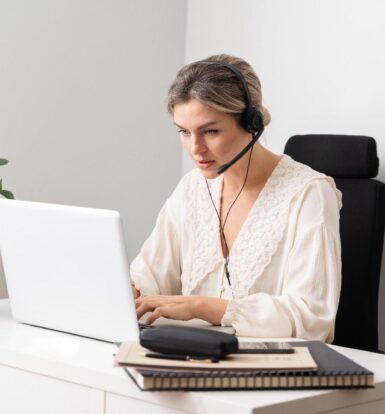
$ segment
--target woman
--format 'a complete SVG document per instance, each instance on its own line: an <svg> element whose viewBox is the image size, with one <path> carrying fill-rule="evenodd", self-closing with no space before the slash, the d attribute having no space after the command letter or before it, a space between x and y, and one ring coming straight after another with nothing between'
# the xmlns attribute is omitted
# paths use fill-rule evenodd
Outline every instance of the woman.
<svg viewBox="0 0 385 414"><path fill-rule="evenodd" d="M226 55L219 55L182 67L170 89L168 97L168 110L172 114L184 148L198 167L185 175L160 212L155 228L131 266L138 317L151 312L146 322L151 323L161 316L168 318L184 320L199 318L216 325L233 326L238 335L261 337L297 337L332 342L340 289L341 272L339 226L340 195L332 179L284 155L279 156L266 149L256 140L270 120L269 112L263 107L260 82L250 65L241 59ZM250 105L248 94L260 117L261 126L249 127L245 121ZM220 176L217 170L246 148L252 148Z"/></svg>

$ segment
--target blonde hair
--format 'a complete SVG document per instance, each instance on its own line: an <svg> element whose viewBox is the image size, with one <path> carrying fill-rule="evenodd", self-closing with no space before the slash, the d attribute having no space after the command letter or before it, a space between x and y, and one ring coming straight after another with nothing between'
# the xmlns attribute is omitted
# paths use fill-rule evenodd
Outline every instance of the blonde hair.
<svg viewBox="0 0 385 414"><path fill-rule="evenodd" d="M271 117L269 112L262 104L261 82L251 66L243 59L225 54L220 54L211 56L206 59L186 65L177 74L176 78L169 89L167 107L169 113L173 114L174 106L180 103L186 103L192 99L196 99L209 106L217 110L230 114L240 121L241 115L244 111L246 107L246 103L243 88L241 83L234 73L225 66L215 65L206 62L222 61L235 66L243 75L247 84L253 104L259 109L263 117L263 122L266 127L270 123Z"/></svg>

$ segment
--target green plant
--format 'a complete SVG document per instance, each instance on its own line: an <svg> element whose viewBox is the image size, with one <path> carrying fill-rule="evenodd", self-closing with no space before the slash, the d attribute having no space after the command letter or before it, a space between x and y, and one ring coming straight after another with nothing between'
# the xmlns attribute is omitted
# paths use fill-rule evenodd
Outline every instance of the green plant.
<svg viewBox="0 0 385 414"><path fill-rule="evenodd" d="M1 178L0 181L0 194L6 198L10 199L14 199L14 197L13 193L7 190L3 189L2 180ZM2 165L6 165L8 162L8 160L4 159L0 159L0 166Z"/></svg>

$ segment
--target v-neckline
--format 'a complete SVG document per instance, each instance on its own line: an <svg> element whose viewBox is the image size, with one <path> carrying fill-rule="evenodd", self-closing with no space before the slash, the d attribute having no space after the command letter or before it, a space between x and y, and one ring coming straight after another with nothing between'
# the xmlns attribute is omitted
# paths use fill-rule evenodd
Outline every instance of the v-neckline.
<svg viewBox="0 0 385 414"><path fill-rule="evenodd" d="M270 175L265 182L261 190L252 205L233 242L231 249L229 249L228 255L229 259L234 250L236 250L236 247L239 243L239 239L241 239L244 232L247 226L251 216L260 204L260 199L264 197L266 190L269 186L279 167L286 155L282 155L277 163L273 169ZM222 206L221 202L223 190L224 183L224 179L223 175L222 175L218 184L219 191L217 193L216 205L218 206L218 213L220 213ZM226 256L224 254L222 246L221 227L221 221L219 216L217 236L216 238L219 245L219 250L222 260L226 260Z"/></svg>

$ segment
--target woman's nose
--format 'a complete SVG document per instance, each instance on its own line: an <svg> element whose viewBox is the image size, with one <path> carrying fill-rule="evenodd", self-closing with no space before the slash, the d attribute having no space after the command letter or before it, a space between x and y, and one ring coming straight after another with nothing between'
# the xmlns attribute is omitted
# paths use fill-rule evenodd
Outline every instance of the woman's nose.
<svg viewBox="0 0 385 414"><path fill-rule="evenodd" d="M204 140L198 136L192 136L190 150L192 154L200 154L206 151Z"/></svg>

